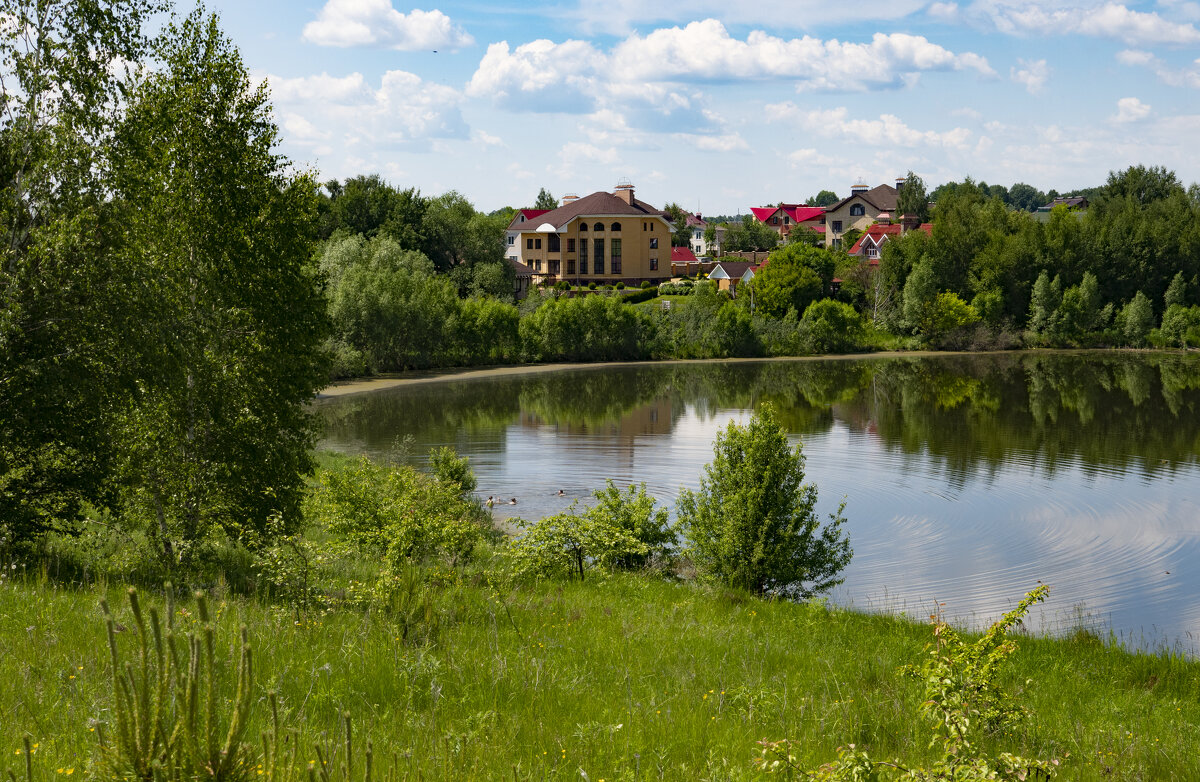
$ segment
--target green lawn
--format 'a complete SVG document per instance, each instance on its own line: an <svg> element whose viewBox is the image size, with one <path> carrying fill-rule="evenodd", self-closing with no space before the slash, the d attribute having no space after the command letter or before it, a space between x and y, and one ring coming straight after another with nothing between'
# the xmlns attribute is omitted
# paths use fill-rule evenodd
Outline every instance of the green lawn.
<svg viewBox="0 0 1200 782"><path fill-rule="evenodd" d="M434 573L438 629L418 643L400 641L396 620L383 613L347 607L298 617L290 609L258 598L233 596L219 584L209 590L219 618L218 646L230 660L239 624L248 625L257 670L252 737L265 728L267 690L278 690L284 724L303 733L302 748L336 729L339 712L352 713L358 742L373 741L377 767L394 764L401 779L740 779L756 776L752 762L759 738L796 738L803 761L811 767L834 757L837 746L853 742L880 758L928 759L927 733L919 718L920 684L897 673L900 665L919 662L929 635L928 625L810 605L773 602L634 575L503 589L487 587L486 571L456 572ZM993 736L989 748L1064 759L1064 779L1200 779L1200 664L1175 657L1125 654L1083 634L1072 640L1023 639L1004 677L1031 710L1033 719L1011 735ZM33 576L0 581L0 751L18 771L23 735L36 742L35 774L44 780L86 775L95 738L93 720L107 720L112 685L98 598L105 593L126 628L134 627L121 588L65 587ZM196 626L195 605L178 602L176 620L185 628ZM133 631L117 637L131 647Z"/></svg>

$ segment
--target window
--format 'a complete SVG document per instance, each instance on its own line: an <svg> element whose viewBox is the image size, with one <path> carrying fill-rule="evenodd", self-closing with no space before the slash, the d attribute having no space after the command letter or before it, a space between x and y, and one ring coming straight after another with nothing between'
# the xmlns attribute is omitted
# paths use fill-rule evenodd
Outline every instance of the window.
<svg viewBox="0 0 1200 782"><path fill-rule="evenodd" d="M568 238L567 243L567 252L572 253L576 252L576 238Z"/></svg>
<svg viewBox="0 0 1200 782"><path fill-rule="evenodd" d="M867 247L866 250L866 256L869 258L875 258L879 256L879 251L877 247Z"/></svg>
<svg viewBox="0 0 1200 782"><path fill-rule="evenodd" d="M790 217L786 216L784 218L784 224L789 226L790 222Z"/></svg>
<svg viewBox="0 0 1200 782"><path fill-rule="evenodd" d="M567 268L567 275L571 276L575 275L575 261L572 259L568 259L566 264Z"/></svg>
<svg viewBox="0 0 1200 782"><path fill-rule="evenodd" d="M651 271L656 271L658 268L658 259L655 257L651 257L649 263L649 267Z"/></svg>
<svg viewBox="0 0 1200 782"><path fill-rule="evenodd" d="M560 260L549 260L549 269L550 273L554 275L558 275L560 271Z"/></svg>
<svg viewBox="0 0 1200 782"><path fill-rule="evenodd" d="M604 239L594 239L593 242L594 257L593 268L595 274L604 274Z"/></svg>
<svg viewBox="0 0 1200 782"><path fill-rule="evenodd" d="M582 275L588 275L588 242L586 238L580 240L579 253L580 256L579 261L579 273Z"/></svg>
<svg viewBox="0 0 1200 782"><path fill-rule="evenodd" d="M604 227L602 223L598 222L593 225L593 231L603 231Z"/></svg>
<svg viewBox="0 0 1200 782"><path fill-rule="evenodd" d="M773 225L778 225L779 223L779 219L776 215L770 219L770 223Z"/></svg>
<svg viewBox="0 0 1200 782"><path fill-rule="evenodd" d="M531 250L533 249L533 239L531 238L527 238L527 245L526 249Z"/></svg>
<svg viewBox="0 0 1200 782"><path fill-rule="evenodd" d="M653 250L658 248L658 238L651 238L649 248Z"/></svg>
<svg viewBox="0 0 1200 782"><path fill-rule="evenodd" d="M614 256L611 263L611 274L616 275L620 275L622 272L622 267L620 258Z"/></svg>
<svg viewBox="0 0 1200 782"><path fill-rule="evenodd" d="M549 234L547 238L548 252L557 253L561 251L560 235L556 234Z"/></svg>
<svg viewBox="0 0 1200 782"><path fill-rule="evenodd" d="M611 239L611 273L616 274L621 274L622 270L622 239Z"/></svg>
<svg viewBox="0 0 1200 782"><path fill-rule="evenodd" d="M541 249L542 247L542 242L541 238L536 238L535 241L535 249Z"/></svg>
<svg viewBox="0 0 1200 782"><path fill-rule="evenodd" d="M849 215L853 217L865 215L865 207L861 204L855 204L850 207Z"/></svg>
<svg viewBox="0 0 1200 782"><path fill-rule="evenodd" d="M832 221L832 231L835 233L840 233L842 230L842 221Z"/></svg>
<svg viewBox="0 0 1200 782"><path fill-rule="evenodd" d="M610 231L615 232L621 232L621 224L618 222L613 222L610 227Z"/></svg>
<svg viewBox="0 0 1200 782"><path fill-rule="evenodd" d="M643 221L643 231L647 231L649 227L649 225L647 222Z"/></svg>
<svg viewBox="0 0 1200 782"><path fill-rule="evenodd" d="M542 267L542 264L540 259L534 261L534 270L540 272Z"/></svg>
<svg viewBox="0 0 1200 782"><path fill-rule="evenodd" d="M515 242L515 236L509 235L507 238L507 243L509 246L513 246Z"/></svg>
<svg viewBox="0 0 1200 782"><path fill-rule="evenodd" d="M585 222L581 222L579 228L580 232L588 230L588 226Z"/></svg>

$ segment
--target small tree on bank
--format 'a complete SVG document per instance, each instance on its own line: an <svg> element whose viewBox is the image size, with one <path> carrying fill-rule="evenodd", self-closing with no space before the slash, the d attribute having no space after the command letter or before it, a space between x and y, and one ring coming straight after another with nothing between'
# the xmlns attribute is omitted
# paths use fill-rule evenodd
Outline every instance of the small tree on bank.
<svg viewBox="0 0 1200 782"><path fill-rule="evenodd" d="M744 426L731 422L715 441L713 461L706 467L699 492L683 491L676 506L679 523L688 541L688 551L704 579L761 594L774 593L803 599L824 592L843 581L838 576L853 554L843 529L842 504L824 525L816 513L817 486L804 483L804 458L799 446L792 450L772 408L767 405Z"/></svg>

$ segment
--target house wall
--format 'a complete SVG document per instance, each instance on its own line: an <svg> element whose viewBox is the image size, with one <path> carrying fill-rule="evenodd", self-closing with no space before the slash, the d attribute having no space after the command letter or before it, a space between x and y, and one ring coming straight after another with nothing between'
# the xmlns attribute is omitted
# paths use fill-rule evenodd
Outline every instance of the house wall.
<svg viewBox="0 0 1200 782"><path fill-rule="evenodd" d="M828 211L825 215L825 246L832 249L846 232L855 228L865 231L869 226L875 222L881 212L862 198L853 197L835 211ZM853 216L849 213L856 204L864 207L864 214L860 216ZM834 231L834 224L840 222L840 230Z"/></svg>
<svg viewBox="0 0 1200 782"><path fill-rule="evenodd" d="M560 246L557 252L550 251L549 235L522 231L519 240L522 261L531 267L538 279L613 283L618 281L637 282L644 280L665 281L671 277L670 249L671 228L666 220L657 217L621 215L617 216L582 216L571 221L560 236ZM603 274L596 273L594 242L598 239L603 242L604 254ZM621 262L619 271L613 268L613 240L620 240ZM588 244L586 255L587 274L581 272L581 243L586 240ZM620 231L612 231L612 223L620 223ZM595 223L602 224L602 230L594 230ZM585 223L588 230L580 230ZM534 247L528 247L531 239Z"/></svg>

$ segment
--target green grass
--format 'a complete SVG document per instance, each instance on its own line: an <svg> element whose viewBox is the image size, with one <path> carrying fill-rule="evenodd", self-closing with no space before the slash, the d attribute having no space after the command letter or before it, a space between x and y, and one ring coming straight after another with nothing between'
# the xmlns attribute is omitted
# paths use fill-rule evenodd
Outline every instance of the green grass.
<svg viewBox="0 0 1200 782"><path fill-rule="evenodd" d="M405 644L387 614L347 607L302 617L263 598L233 596L219 584L210 590L223 657L231 661L239 624L247 624L255 652L257 704L251 736L266 727L268 690L278 690L285 725L303 732L306 748L323 734L335 735L340 712L352 713L359 742L373 740L377 767L394 762L401 778L450 779L624 779L741 779L755 776L751 763L759 738L798 739L801 758L811 767L833 758L838 745L854 742L879 758L899 756L914 762L933 758L918 713L921 684L898 674L900 665L919 662L930 628L907 621L811 605L775 602L632 575L494 590L479 571L457 572L432 573L440 628L429 642ZM1034 715L1019 731L989 739L989 747L1039 757L1065 757L1062 779L1200 779L1200 663L1167 655L1130 655L1081 634L1072 640L1022 639L1004 678ZM85 775L95 742L92 720L104 720L112 686L98 601L105 594L124 626L133 627L121 587L54 585L43 575L0 581L0 746L5 768L19 769L22 736L36 741L35 770L45 780ZM181 601L176 619L186 627L196 620L191 601ZM117 636L131 649L132 631Z"/></svg>

